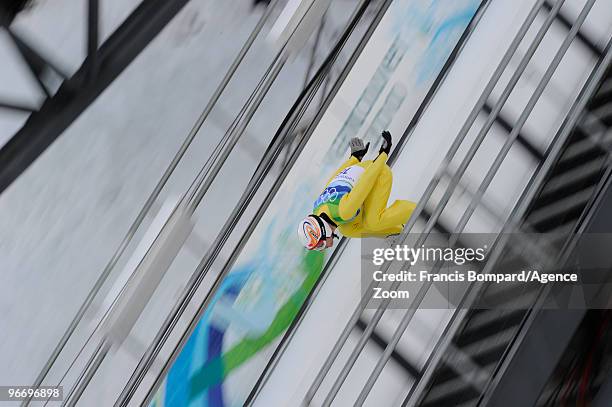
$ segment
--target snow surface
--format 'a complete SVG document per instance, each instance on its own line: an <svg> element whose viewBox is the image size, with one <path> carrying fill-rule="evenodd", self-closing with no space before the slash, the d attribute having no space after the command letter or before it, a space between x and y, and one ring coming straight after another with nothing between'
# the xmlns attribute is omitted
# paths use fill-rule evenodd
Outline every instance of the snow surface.
<svg viewBox="0 0 612 407"><path fill-rule="evenodd" d="M31 384L127 231L145 201L262 13L246 0L218 1L191 1L126 70L23 175L0 196L0 333L0 383ZM311 51L310 43L297 59L285 67L210 191L206 202L198 212L198 226L174 267L178 270L166 280L165 296L159 297L166 311L223 223L249 178L274 131L303 85ZM183 193L212 150L273 57L273 48L261 36L160 197L154 210L169 197ZM14 27L44 49L69 72L74 72L84 57L84 1L62 0L40 1L17 18ZM1 77L11 79L1 84L0 91L32 103L38 100L37 89L15 60L7 59L10 63L0 65ZM318 62L353 6L352 2L340 1L331 9L316 57ZM106 37L140 0L102 1L102 31ZM59 379L91 330L90 312L51 374L49 383ZM0 111L0 145L22 124L12 114ZM14 52L7 40L0 49L0 60ZM150 215L136 237L136 243L151 219ZM144 350L136 336L138 356ZM157 331L150 324L146 334ZM152 313L164 314L152 306Z"/></svg>
<svg viewBox="0 0 612 407"><path fill-rule="evenodd" d="M193 0L99 99L0 197L0 332L9 334L0 335L0 383L25 384L32 382L132 222L260 14L247 0ZM172 267L156 300L134 330L134 334L102 371L120 373L115 376L104 374L84 396L86 401L113 400L163 316L221 226L251 174L262 151L303 84L310 49L285 69L212 188L198 215L198 226ZM467 47L406 147L396 171L413 174L406 184L395 186L392 198L408 196L416 200L424 188L470 107L474 102L510 37L533 1L511 2L494 1L488 12L492 19L482 21L482 35ZM359 296L359 284L345 285L356 266L350 262L360 248L353 242L318 297L258 401L259 405L291 405L302 396ZM157 205L185 190L273 56L271 46L259 41L226 94L170 181ZM38 0L35 6L16 21L17 28L45 47L68 72L74 72L84 56L83 0ZM565 100L548 91L538 108L540 119L529 121L525 131L543 147L554 133L550 118L562 116L593 61L586 53L577 64L569 64L561 77L554 78L552 88L565 92ZM533 162L521 151L515 151L485 197L502 217L509 212L533 170ZM10 57L15 51L0 37L0 74L11 81L0 83L0 94L35 103L41 95ZM423 344L432 342L446 315L432 315L425 328L417 320L399 345L410 359L422 363L426 355ZM106 36L135 6L139 0L107 0L103 3L103 32ZM49 383L58 381L91 329L91 313L50 375ZM468 184L476 187L493 153L503 143L503 133L498 132L468 171ZM410 381L390 368L385 370L385 385L376 384L375 391L400 400ZM324 45L347 17L350 1L338 1L326 26ZM18 128L25 118L0 111L0 145ZM590 30L601 41L609 31L610 7L601 7ZM474 231L493 227L498 221L479 211L467 227ZM547 65L543 54L531 76L520 89L531 89ZM461 196L444 216L448 223L462 214ZM361 367L371 367L379 353L368 346ZM350 377L340 398L346 397L363 377ZM511 115L522 108L520 90L506 111ZM391 129L402 132L408 118L399 114ZM339 101L337 111L350 111L349 97ZM383 333L391 334L393 317L380 325ZM556 100L564 103L552 110L545 107ZM70 383L79 369L72 369L65 383ZM488 61L475 69L473 60ZM315 339L311 333L326 331Z"/></svg>
<svg viewBox="0 0 612 407"><path fill-rule="evenodd" d="M494 1L488 8L481 21L415 129L394 168L394 184L391 199L420 197L440 164L442 159L534 2L530 0L512 2ZM351 240L319 292L256 400L255 406L298 405L304 398L307 391L361 298L361 285L355 276L360 270L361 245L358 240ZM546 148L595 62L580 43L574 42L527 123L523 134L536 146ZM513 207L535 170L535 162L524 150L514 145L484 197L484 205L476 211L465 229L471 232L497 232ZM419 367L423 366L451 315L448 309L419 309L398 344L397 350L410 362ZM453 228L471 199L464 188L476 190L507 135L494 126L474 159L455 194L442 214L441 223L449 228ZM531 62L530 67L513 92L503 112L516 120L534 89L567 32L554 25ZM365 406L401 405L414 379L392 361L388 361L366 401ZM352 405L383 351L368 343L355 364L335 400L337 405ZM361 336L361 330L354 329L316 395L312 405L321 405L347 358ZM515 69L539 26L535 25L528 33L518 52L494 92L490 102L494 102ZM383 339L390 340L403 314L404 310L388 310L378 325L377 332ZM485 121L482 114L469 133L451 168L456 167ZM588 20L589 32L602 32L601 25L608 29L612 16L609 6L604 8L609 19L599 17ZM403 113L410 108L404 105L393 119L390 129L404 129L411 116ZM321 133L335 131L336 122L323 119ZM440 187L431 202L430 211L445 189ZM373 68L357 64L355 69L362 73ZM352 101L349 91L338 96ZM367 311L364 318L366 323L374 311ZM595 37L600 44L606 36ZM483 210L484 206L491 208L493 213ZM402 76L391 80L402 81Z"/></svg>

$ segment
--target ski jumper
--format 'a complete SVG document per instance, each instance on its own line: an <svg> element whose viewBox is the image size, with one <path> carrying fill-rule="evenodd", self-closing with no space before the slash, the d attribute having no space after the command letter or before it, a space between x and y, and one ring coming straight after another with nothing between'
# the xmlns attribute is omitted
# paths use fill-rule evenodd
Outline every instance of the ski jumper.
<svg viewBox="0 0 612 407"><path fill-rule="evenodd" d="M416 206L413 202L405 200L396 200L390 207L386 207L390 195L392 184L392 171L386 163L388 156L383 151L376 160L360 161L352 156L338 169L328 181L324 190L315 203L313 214L320 216L323 212L338 226L338 230L345 236L354 238L387 236L400 233Z"/></svg>

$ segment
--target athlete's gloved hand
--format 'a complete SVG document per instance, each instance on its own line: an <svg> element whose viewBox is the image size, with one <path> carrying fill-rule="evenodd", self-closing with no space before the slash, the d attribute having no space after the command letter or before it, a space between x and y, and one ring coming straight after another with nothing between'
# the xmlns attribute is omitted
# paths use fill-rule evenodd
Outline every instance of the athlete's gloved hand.
<svg viewBox="0 0 612 407"><path fill-rule="evenodd" d="M392 137L390 132L386 130L382 132L382 134L383 142L379 151L379 155L380 154L384 152L388 155L389 155L392 145Z"/></svg>
<svg viewBox="0 0 612 407"><path fill-rule="evenodd" d="M370 143L368 141L367 145L364 145L363 140L359 138L355 137L350 140L349 144L351 151L351 156L353 156L359 160L360 162L366 154L369 148Z"/></svg>

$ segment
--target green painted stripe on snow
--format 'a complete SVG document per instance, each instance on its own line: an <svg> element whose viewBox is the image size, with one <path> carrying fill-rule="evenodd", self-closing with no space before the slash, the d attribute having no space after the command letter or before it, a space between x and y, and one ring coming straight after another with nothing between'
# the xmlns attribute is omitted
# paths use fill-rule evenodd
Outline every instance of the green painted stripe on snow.
<svg viewBox="0 0 612 407"><path fill-rule="evenodd" d="M266 331L258 337L244 339L226 352L221 357L217 357L204 364L190 379L190 400L194 399L209 387L220 383L233 371L255 355L263 348L268 345L287 329L291 325L323 270L324 256L322 252L309 252L304 255L301 268L306 273L306 278L300 287L279 310L274 319Z"/></svg>

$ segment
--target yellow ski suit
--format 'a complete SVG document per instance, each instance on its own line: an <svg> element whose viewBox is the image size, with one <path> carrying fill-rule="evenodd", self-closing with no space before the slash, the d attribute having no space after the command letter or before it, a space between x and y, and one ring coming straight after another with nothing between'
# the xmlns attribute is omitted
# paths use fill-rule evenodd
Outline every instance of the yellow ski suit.
<svg viewBox="0 0 612 407"><path fill-rule="evenodd" d="M402 225L406 223L417 204L406 200L396 200L390 207L386 207L390 195L392 184L392 171L386 163L388 156L383 151L376 160L360 161L352 156L336 171L328 181L325 189L315 203L313 212L316 216L324 213L338 225L338 230L345 236L354 238L378 236L386 236L401 233Z"/></svg>

